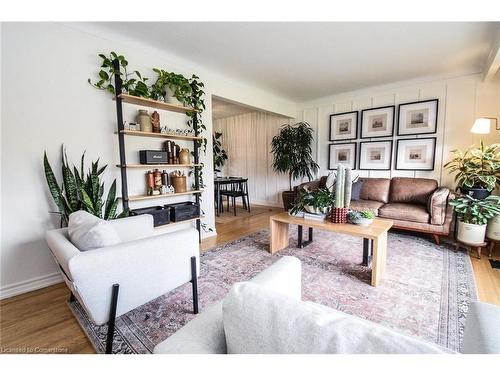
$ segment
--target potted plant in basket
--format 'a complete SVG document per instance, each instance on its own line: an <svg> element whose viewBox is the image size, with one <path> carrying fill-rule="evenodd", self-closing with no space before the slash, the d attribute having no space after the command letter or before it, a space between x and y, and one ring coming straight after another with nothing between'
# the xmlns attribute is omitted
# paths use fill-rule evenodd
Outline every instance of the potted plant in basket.
<svg viewBox="0 0 500 375"><path fill-rule="evenodd" d="M473 146L464 152L457 150L453 150L453 159L443 166L451 173L456 173L455 179L462 193L470 195L478 199L485 199L500 183L500 144L493 144L486 147L482 141L479 147Z"/></svg>
<svg viewBox="0 0 500 375"><path fill-rule="evenodd" d="M282 193L284 207L287 211L293 206L296 196L292 188L292 180L300 178L307 177L310 181L319 169L318 165L312 158L312 152L311 145L313 138L313 130L307 122L300 122L294 125L283 125L279 133L273 137L271 145L274 158L272 165L275 172L282 173L288 173L289 181L290 190Z"/></svg>
<svg viewBox="0 0 500 375"><path fill-rule="evenodd" d="M303 189L299 192L298 196L293 206L290 211L291 215L295 215L301 212L307 212L313 214L319 215L323 215L327 214L330 210L334 202L334 197L330 191L326 188L320 188L313 191L310 191Z"/></svg>
<svg viewBox="0 0 500 375"><path fill-rule="evenodd" d="M457 239L464 243L472 245L478 245L484 243L485 234L488 220L500 214L500 197L496 196L489 196L484 199L476 199L469 195L465 194L450 201L450 204L457 214L458 220L458 228Z"/></svg>

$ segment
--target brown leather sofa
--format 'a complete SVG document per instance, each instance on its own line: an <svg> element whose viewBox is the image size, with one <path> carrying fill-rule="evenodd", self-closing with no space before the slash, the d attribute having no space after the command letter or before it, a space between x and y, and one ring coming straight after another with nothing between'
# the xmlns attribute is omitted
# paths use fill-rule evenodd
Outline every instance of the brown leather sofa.
<svg viewBox="0 0 500 375"><path fill-rule="evenodd" d="M440 236L447 236L449 233L453 215L452 207L447 203L450 198L450 190L445 187L438 187L437 181L432 179L418 178L395 177L391 179L381 178L359 178L362 182L362 187L359 195L360 199L351 201L351 208L355 210L371 210L379 217L393 220L395 228L432 234L438 245ZM306 188L312 190L326 186L326 176L321 179L299 185L296 189Z"/></svg>

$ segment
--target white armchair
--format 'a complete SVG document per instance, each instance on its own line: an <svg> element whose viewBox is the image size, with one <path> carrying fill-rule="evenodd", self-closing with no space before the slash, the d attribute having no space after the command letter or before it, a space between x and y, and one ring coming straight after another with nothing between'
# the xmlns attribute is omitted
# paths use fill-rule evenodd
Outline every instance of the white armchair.
<svg viewBox="0 0 500 375"><path fill-rule="evenodd" d="M199 250L198 233L194 228L156 235L153 225L153 217L149 215L141 215L111 221L112 225L120 238L120 243L116 245L82 252L70 242L66 228L48 231L45 238L71 292L70 298L77 298L95 324L100 325L108 323L106 353L111 353L112 349L115 319L139 306L156 298L188 282L192 282L194 314L198 314L197 283L197 276L199 272ZM121 291L119 299L117 293Z"/></svg>

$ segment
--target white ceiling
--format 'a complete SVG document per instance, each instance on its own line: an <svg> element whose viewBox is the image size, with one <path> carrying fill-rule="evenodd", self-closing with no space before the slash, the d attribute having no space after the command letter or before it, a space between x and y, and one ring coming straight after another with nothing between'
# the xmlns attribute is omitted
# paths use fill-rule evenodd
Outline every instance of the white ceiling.
<svg viewBox="0 0 500 375"><path fill-rule="evenodd" d="M296 101L304 101L328 95L376 85L428 76L460 74L481 71L492 45L493 36L500 23L343 23L245 22L241 23L201 22L176 23L172 22L152 22L148 23L118 22L98 24L124 35L166 50L239 80L253 84Z"/></svg>
<svg viewBox="0 0 500 375"><path fill-rule="evenodd" d="M256 111L257 109L247 106L232 102L222 99L214 97L212 100L212 118L216 120L218 119L222 119L227 117L234 116Z"/></svg>

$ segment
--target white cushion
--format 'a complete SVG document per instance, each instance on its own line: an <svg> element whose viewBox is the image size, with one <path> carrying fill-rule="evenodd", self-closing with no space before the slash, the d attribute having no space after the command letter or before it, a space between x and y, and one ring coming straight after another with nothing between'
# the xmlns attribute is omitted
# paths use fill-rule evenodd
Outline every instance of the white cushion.
<svg viewBox="0 0 500 375"><path fill-rule="evenodd" d="M89 213L82 210L70 214L68 224L68 234L71 242L81 251L85 251L98 248L112 246L120 243L120 239L116 231L110 223L104 220L100 219Z"/></svg>
<svg viewBox="0 0 500 375"><path fill-rule="evenodd" d="M442 349L436 345L412 338L375 324L326 307L297 300L250 283L238 283L233 286L223 303L223 321L228 353L243 354L268 353L278 354L337 353L347 354L392 353L447 353L446 349Z"/></svg>
<svg viewBox="0 0 500 375"><path fill-rule="evenodd" d="M333 172L331 172L327 177L325 185L327 189L331 192L333 192L335 188L336 178L336 174Z"/></svg>

